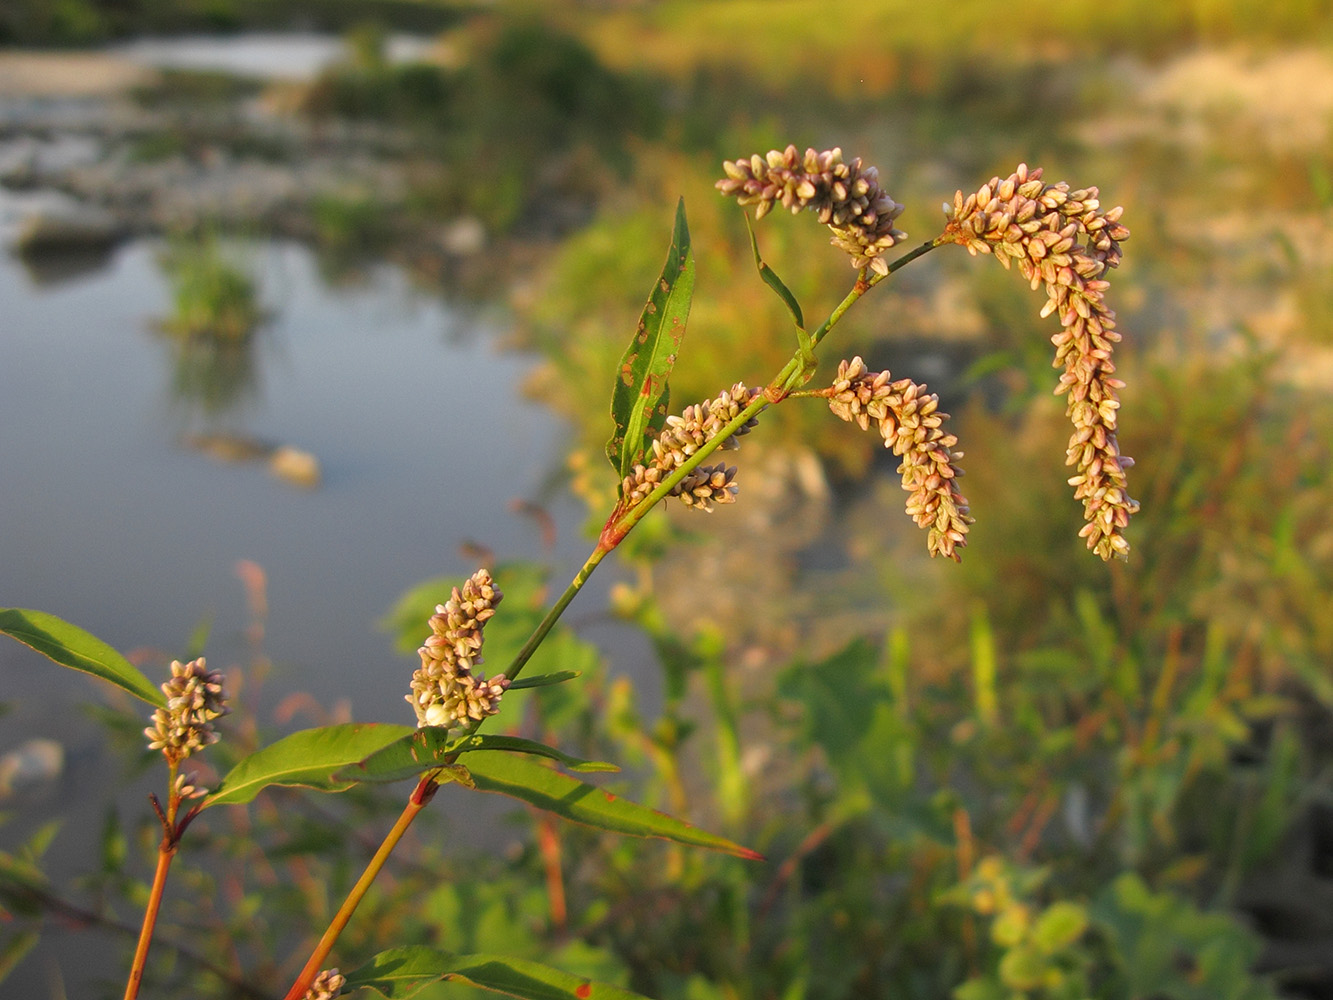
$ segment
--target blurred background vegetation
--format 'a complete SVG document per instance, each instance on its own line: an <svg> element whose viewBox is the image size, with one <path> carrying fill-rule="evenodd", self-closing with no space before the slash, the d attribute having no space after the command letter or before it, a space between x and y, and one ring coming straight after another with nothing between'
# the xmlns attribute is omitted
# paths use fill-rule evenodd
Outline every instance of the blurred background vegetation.
<svg viewBox="0 0 1333 1000"><path fill-rule="evenodd" d="M986 1000L1333 998L1333 83L1333 3L1323 0L1024 4L714 0L592 4L9 0L0 14L0 41L26 45L91 44L147 32L246 30L296 24L348 32L350 57L313 80L268 95L297 128L371 122L407 179L400 189L323 194L294 222L337 269L363 256L394 256L453 294L502 301L519 342L546 358L529 389L577 426L567 473L598 519L613 483L601 457L610 376L664 253L675 199L684 194L700 271L694 309L672 396L677 406L771 376L792 349L783 309L756 279L739 212L711 190L721 160L787 144L839 147L876 165L914 240L938 232L940 202L1024 161L1125 207L1132 236L1109 295L1124 331L1122 441L1142 505L1129 562L1104 565L1083 551L1061 461L1066 433L1038 298L992 262L942 250L907 268L850 313L825 350L929 383L955 417L976 525L961 566L932 564L905 517L891 458L812 402L779 406L741 449L741 503L707 518L658 513L626 544L612 610L647 636L662 674L660 706L570 631L542 655L586 670L580 684L516 703L511 721L572 751L633 764L623 790L764 851L765 865L598 837L531 817L512 855L461 856L425 842L354 923L340 955L421 939L457 950L520 952L668 1000L888 998ZM351 877L376 795L362 792L338 811L281 799L194 847L196 907L179 913L178 938L256 985L242 989L176 955L176 984L198 996L271 995L296 921L318 929ZM756 229L765 255L815 318L839 301L855 276L811 219L767 218ZM130 897L153 834L108 824L106 855L80 888L103 902ZM19 878L42 852L36 840L9 864L4 905L20 916L51 909L51 889ZM516 635L541 605L542 573L513 566L501 580ZM179 74L138 96L144 104L230 100L206 75ZM487 251L461 264L439 253L438 229L463 217L481 225ZM384 58L387 30L440 32L435 58L403 63ZM394 626L411 650L443 583L408 596ZM138 137L146 160L177 148ZM244 144L242 136L177 139Z"/></svg>

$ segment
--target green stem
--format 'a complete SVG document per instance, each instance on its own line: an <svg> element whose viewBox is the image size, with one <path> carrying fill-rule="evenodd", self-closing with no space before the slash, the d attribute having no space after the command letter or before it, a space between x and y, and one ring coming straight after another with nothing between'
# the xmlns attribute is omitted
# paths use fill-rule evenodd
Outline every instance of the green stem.
<svg viewBox="0 0 1333 1000"><path fill-rule="evenodd" d="M600 562L611 550L599 542L564 592L539 624L506 670L504 675L511 681L516 680L519 674L576 595L578 594Z"/></svg>
<svg viewBox="0 0 1333 1000"><path fill-rule="evenodd" d="M883 276L878 276L874 279L866 280L864 268L857 281L845 297L811 336L811 344L812 348L818 345L846 311L868 291Z"/></svg>
<svg viewBox="0 0 1333 1000"><path fill-rule="evenodd" d="M870 279L868 284L873 287L907 264L929 252L939 246L952 241L941 235L920 245L911 251L896 259L889 264L887 273L882 275L877 274Z"/></svg>
<svg viewBox="0 0 1333 1000"><path fill-rule="evenodd" d="M617 517L613 511L594 550L504 672L509 681L515 680L599 564L652 507L669 494L674 487L758 413L800 389L812 378L815 370L813 350L854 303L888 275L867 276L867 269L863 269L855 285L806 343L802 344L773 380L740 413L676 469L645 498ZM313 981L355 909L413 819L434 793L436 772L424 774L397 824L385 839L332 922L284 1000L298 1000ZM932 241L917 248L889 265L889 274L939 245ZM467 731L475 731L480 721ZM453 763L453 755L445 763Z"/></svg>

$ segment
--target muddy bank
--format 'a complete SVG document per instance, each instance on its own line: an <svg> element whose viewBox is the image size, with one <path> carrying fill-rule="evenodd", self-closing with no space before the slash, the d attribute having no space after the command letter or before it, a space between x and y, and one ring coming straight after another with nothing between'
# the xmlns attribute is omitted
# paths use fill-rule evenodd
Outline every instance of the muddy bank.
<svg viewBox="0 0 1333 1000"><path fill-rule="evenodd" d="M57 191L112 213L125 235L184 228L207 222L228 225L255 224L288 232L310 228L302 219L320 198L373 198L382 206L392 210L404 189L404 161L408 139L372 125L310 124L282 109L283 86L240 82L228 87L213 81L214 98L204 102L174 100L170 87L184 83L199 84L187 74L164 73L104 54L16 54L0 54L0 184L12 191Z"/></svg>
<svg viewBox="0 0 1333 1000"><path fill-rule="evenodd" d="M465 141L448 129L377 115L343 116L324 109L331 78L305 55L301 77L258 79L214 70L157 68L106 52L0 53L0 242L21 252L95 250L125 238L207 228L301 239L335 259L334 266L374 257L394 259L430 282L445 282L463 290L524 268L550 241L587 221L595 196L581 187L584 171L576 157L550 157L540 209L521 211L521 225L511 224L515 210L502 209L494 220L468 206L476 182L445 161L451 144ZM420 42L404 53L425 79L452 58L438 43ZM304 36L336 51L338 39Z"/></svg>

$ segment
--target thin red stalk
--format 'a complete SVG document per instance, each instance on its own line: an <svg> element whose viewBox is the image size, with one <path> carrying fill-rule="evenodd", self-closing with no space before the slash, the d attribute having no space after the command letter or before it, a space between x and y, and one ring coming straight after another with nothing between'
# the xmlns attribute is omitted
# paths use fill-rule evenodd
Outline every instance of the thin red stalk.
<svg viewBox="0 0 1333 1000"><path fill-rule="evenodd" d="M167 876L179 844L172 831L168 830L164 835L159 850L157 864L141 930L124 995L124 1000L133 1000L137 997L142 980L157 918L159 913Z"/></svg>
<svg viewBox="0 0 1333 1000"><path fill-rule="evenodd" d="M438 787L431 774L425 774L420 780L402 813L351 890L313 951L310 957L283 1000L300 1000L318 975L338 938L395 848L413 821L433 796Z"/></svg>

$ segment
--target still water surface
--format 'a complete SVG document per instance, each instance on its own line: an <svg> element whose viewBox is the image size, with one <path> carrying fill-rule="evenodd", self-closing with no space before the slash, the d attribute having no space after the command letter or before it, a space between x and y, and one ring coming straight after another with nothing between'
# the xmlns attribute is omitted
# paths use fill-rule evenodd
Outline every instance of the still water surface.
<svg viewBox="0 0 1333 1000"><path fill-rule="evenodd" d="M0 604L50 610L92 631L121 650L151 649L179 657L195 624L212 615L208 655L218 667L244 658L245 597L234 573L238 559L255 560L269 573L268 649L277 666L272 691L310 690L326 703L347 697L357 719L411 721L402 698L413 663L394 652L376 622L400 592L423 578L444 573L466 575L477 563L459 552L464 542L487 546L502 558L546 558L536 526L507 506L515 498L543 502L557 519L559 544L551 558L563 574L575 569L587 545L577 532L580 510L568 495L543 489L560 464L567 428L519 393L534 358L497 349L497 325L412 289L400 271L378 267L356 288L331 287L322 281L311 253L292 243L255 242L244 252L260 278L271 318L254 343L254 379L232 408L211 415L178 388L172 343L152 327L170 303L155 244L137 242L119 249L104 270L55 284L39 284L14 258L0 258L0 586ZM77 764L82 723L70 716L70 705L93 694L92 682L52 667L14 642L0 644L0 699L12 708L0 722L0 752L34 732L68 738ZM318 490L304 491L272 476L262 462L223 463L182 444L184 435L201 431L229 433L309 450L321 461L323 480Z"/></svg>
<svg viewBox="0 0 1333 1000"><path fill-rule="evenodd" d="M345 40L335 35L312 32L248 32L233 36L180 36L138 39L106 48L107 52L140 64L157 68L221 72L268 79L307 79L316 76L321 69L348 57L348 47ZM431 38L391 33L385 40L384 56L392 62L417 60L427 56L435 43Z"/></svg>

